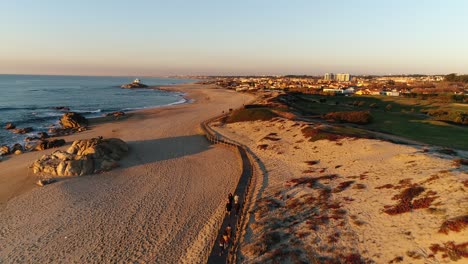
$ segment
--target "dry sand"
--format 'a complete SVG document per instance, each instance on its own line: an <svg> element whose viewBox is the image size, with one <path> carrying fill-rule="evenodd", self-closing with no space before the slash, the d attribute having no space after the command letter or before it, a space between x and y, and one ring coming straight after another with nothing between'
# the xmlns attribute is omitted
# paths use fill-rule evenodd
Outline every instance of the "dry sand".
<svg viewBox="0 0 468 264"><path fill-rule="evenodd" d="M114 263L118 262L165 263L201 263L206 261L213 242L216 238L218 225L222 218L226 194L233 191L241 171L239 159L236 153L222 146L211 146L201 134L199 123L226 110L239 107L248 100L250 96L199 85L182 85L174 88L187 93L194 103L135 112L123 120L95 125L91 130L65 137L68 143L74 140L99 136L120 138L129 143L130 149L129 155L122 160L120 168L101 174L67 179L41 188L34 186L35 177L29 173L28 166L39 156L53 151L34 152L12 157L0 163L0 263Z"/></svg>
<svg viewBox="0 0 468 264"><path fill-rule="evenodd" d="M450 231L446 234L438 232L443 222L454 217L468 215L468 181L467 166L458 168L452 164L453 157L423 151L419 148L370 139L342 139L337 142L325 140L310 142L300 131L307 123L278 119L272 122L268 121L245 122L223 125L214 128L221 134L246 145L260 160L264 174L257 179L255 203L251 208L250 222L244 235L241 250L245 263L357 263L365 262L384 263L447 263L457 258L455 250L434 251L434 243L444 248L444 243L452 241L467 252L468 233L466 229L460 232ZM430 202L429 208L422 208L394 215L384 212L399 203L394 197L412 186L423 191L412 200L415 209L417 203ZM258 145L264 145L262 150Z"/></svg>

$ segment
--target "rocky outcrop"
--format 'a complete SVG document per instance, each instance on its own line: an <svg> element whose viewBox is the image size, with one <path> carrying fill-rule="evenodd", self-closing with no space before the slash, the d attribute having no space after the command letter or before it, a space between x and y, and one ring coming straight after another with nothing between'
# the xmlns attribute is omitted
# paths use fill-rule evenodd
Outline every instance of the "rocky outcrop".
<svg viewBox="0 0 468 264"><path fill-rule="evenodd" d="M49 137L48 133L44 132L40 132L39 131L38 136L40 139L44 139L49 138Z"/></svg>
<svg viewBox="0 0 468 264"><path fill-rule="evenodd" d="M27 127L23 128L17 128L12 130L13 133L20 134L25 134L30 132L34 130L33 129L32 127Z"/></svg>
<svg viewBox="0 0 468 264"><path fill-rule="evenodd" d="M121 111L117 111L117 112L106 113L105 115L106 117L111 116L118 117L125 116L125 112Z"/></svg>
<svg viewBox="0 0 468 264"><path fill-rule="evenodd" d="M57 181L56 179L52 179L49 178L45 179L40 179L35 183L38 185L42 187L49 184L53 183Z"/></svg>
<svg viewBox="0 0 468 264"><path fill-rule="evenodd" d="M45 155L33 163L33 170L35 174L46 174L52 176L64 177L69 176L78 176L111 170L119 165L117 161L121 159L128 151L128 145L122 140L115 138L106 139L98 138L94 138L86 140L80 140L74 141L71 147L66 152L62 151L56 151L50 155Z"/></svg>
<svg viewBox="0 0 468 264"><path fill-rule="evenodd" d="M10 147L6 145L4 145L0 147L0 156L9 155L11 152Z"/></svg>
<svg viewBox="0 0 468 264"><path fill-rule="evenodd" d="M5 128L7 130L11 130L16 128L16 126L12 123L6 123Z"/></svg>
<svg viewBox="0 0 468 264"><path fill-rule="evenodd" d="M60 120L60 124L61 124L63 128L68 129L68 128L75 129L82 127L86 127L88 125L88 121L85 117L78 113L74 112L70 112L63 114L63 115Z"/></svg>
<svg viewBox="0 0 468 264"><path fill-rule="evenodd" d="M70 111L70 108L69 107L61 106L56 106L58 107L53 107L53 109L61 111Z"/></svg>
<svg viewBox="0 0 468 264"><path fill-rule="evenodd" d="M121 86L121 88L131 89L140 88L147 88L148 86L144 84L140 83L136 83L134 82L132 83L126 84Z"/></svg>
<svg viewBox="0 0 468 264"><path fill-rule="evenodd" d="M63 139L55 139L51 140L43 140L38 143L34 149L34 150L39 151L47 149L60 147L64 145L65 145L66 141Z"/></svg>

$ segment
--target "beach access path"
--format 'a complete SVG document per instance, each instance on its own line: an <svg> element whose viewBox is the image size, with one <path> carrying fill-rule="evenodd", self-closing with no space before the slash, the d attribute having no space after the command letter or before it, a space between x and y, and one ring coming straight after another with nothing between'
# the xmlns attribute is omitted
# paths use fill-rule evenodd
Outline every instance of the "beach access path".
<svg viewBox="0 0 468 264"><path fill-rule="evenodd" d="M238 154L227 148L210 144L202 134L199 128L200 123L231 108L236 109L249 100L251 96L209 86L189 84L170 88L185 92L194 103L139 111L122 120L94 125L91 130L65 137L69 145L74 140L100 136L121 138L129 144L130 152L121 162L121 167L106 173L62 180L42 188L34 186L35 177L28 172L28 167L37 157L55 150L26 153L0 162L0 263L24 262L47 263L53 262L74 263L144 262L149 263L202 263L207 261L211 248L217 237L218 228L224 216L224 204L227 193L234 192L242 171Z"/></svg>

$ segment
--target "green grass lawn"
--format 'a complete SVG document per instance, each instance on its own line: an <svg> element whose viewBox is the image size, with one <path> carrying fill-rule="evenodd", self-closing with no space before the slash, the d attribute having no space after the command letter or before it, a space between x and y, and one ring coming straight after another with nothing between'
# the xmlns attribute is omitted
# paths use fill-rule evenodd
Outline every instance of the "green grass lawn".
<svg viewBox="0 0 468 264"><path fill-rule="evenodd" d="M329 112L352 111L370 111L373 117L372 123L362 126L368 129L392 134L425 143L466 150L468 150L468 127L445 122L442 120L436 120L420 112L441 109L450 113L459 112L467 112L468 108L466 104L444 103L437 102L412 98L377 96L352 96L348 97L342 96L302 95L297 95L298 100L294 105L305 114L310 115L322 115ZM352 105L354 101L363 102L360 107ZM375 104L376 108L371 108L370 104ZM389 104L391 106L390 110L385 109ZM325 103L322 99L326 99Z"/></svg>

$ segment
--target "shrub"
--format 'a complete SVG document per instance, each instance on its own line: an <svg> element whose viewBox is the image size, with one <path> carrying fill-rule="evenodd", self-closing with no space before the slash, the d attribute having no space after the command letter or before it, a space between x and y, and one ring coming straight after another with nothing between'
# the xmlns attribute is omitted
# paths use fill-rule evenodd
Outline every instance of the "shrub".
<svg viewBox="0 0 468 264"><path fill-rule="evenodd" d="M254 121L259 120L266 121L278 116L277 114L266 108L253 108L248 109L240 109L232 112L228 118L227 117L226 123L233 123L237 122Z"/></svg>
<svg viewBox="0 0 468 264"><path fill-rule="evenodd" d="M331 119L340 122L345 122L359 124L367 124L371 122L372 118L370 112L366 111L353 111L351 112L331 112L325 115L325 119Z"/></svg>
<svg viewBox="0 0 468 264"><path fill-rule="evenodd" d="M459 232L463 230L467 225L468 227L468 215L464 215L462 216L461 216L449 219L443 222L439 230L439 234L440 233L448 234L450 230L455 232Z"/></svg>

